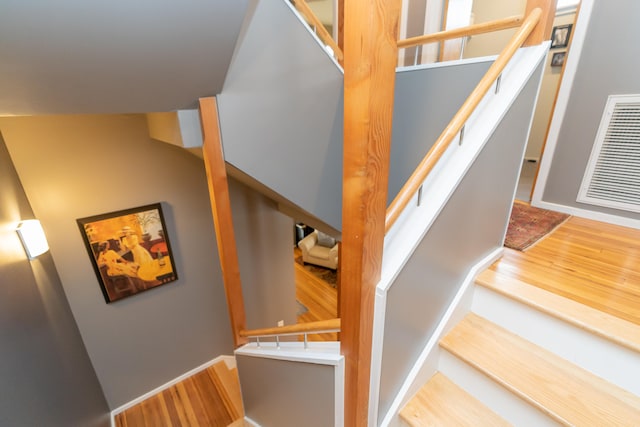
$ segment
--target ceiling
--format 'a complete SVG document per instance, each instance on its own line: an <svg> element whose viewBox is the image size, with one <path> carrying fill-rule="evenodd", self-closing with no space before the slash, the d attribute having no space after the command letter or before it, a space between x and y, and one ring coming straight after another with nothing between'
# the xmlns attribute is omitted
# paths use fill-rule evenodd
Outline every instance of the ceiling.
<svg viewBox="0 0 640 427"><path fill-rule="evenodd" d="M130 113L174 110L195 107L199 97L220 93L247 7L247 0L0 0L0 115L68 114L73 113Z"/></svg>

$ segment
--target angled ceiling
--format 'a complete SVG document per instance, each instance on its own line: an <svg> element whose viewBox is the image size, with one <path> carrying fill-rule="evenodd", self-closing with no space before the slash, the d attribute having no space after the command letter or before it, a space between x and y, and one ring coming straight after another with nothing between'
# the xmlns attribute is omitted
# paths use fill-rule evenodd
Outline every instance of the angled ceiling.
<svg viewBox="0 0 640 427"><path fill-rule="evenodd" d="M194 107L199 97L218 94L221 90L247 6L247 0L56 0L1 0L0 5L0 115L66 114L73 113L127 113L174 110Z"/></svg>

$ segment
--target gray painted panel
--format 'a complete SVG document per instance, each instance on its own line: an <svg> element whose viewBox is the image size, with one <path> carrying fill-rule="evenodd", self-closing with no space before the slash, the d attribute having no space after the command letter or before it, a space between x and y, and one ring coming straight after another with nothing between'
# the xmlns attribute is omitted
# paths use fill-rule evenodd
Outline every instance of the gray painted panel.
<svg viewBox="0 0 640 427"><path fill-rule="evenodd" d="M29 262L14 230L19 220L34 218L32 211L1 135L0 136L0 256L0 383L0 426L69 426L106 427L110 425L109 410L103 394L75 323L50 253L46 253Z"/></svg>
<svg viewBox="0 0 640 427"><path fill-rule="evenodd" d="M488 61L416 69L396 73L395 100L393 119L392 140L388 194L388 204L392 201L412 173L490 66L493 61Z"/></svg>
<svg viewBox="0 0 640 427"><path fill-rule="evenodd" d="M0 115L60 114L73 113L109 113L168 111L195 107L199 97L215 95L220 92L247 6L247 0L153 0L132 2L128 0L60 0L53 2L3 1L0 14L0 108Z"/></svg>
<svg viewBox="0 0 640 427"><path fill-rule="evenodd" d="M252 2L227 79L219 100L221 127L226 161L282 197L339 231L341 220L343 104L342 73L320 48L283 2ZM391 158L390 199L395 195L490 65L491 60L438 67L422 68L397 73ZM279 29L271 43L264 44L265 34L273 34L273 25Z"/></svg>
<svg viewBox="0 0 640 427"><path fill-rule="evenodd" d="M640 214L586 204L576 202L577 196L608 96L614 94L640 94L640 80L637 73L640 68L640 57L637 53L637 42L640 38L640 28L637 23L640 12L640 3L636 0L621 0L614 3L601 0L595 0L594 5L569 101L559 135L557 144L543 196L544 201L636 219L640 219Z"/></svg>
<svg viewBox="0 0 640 427"><path fill-rule="evenodd" d="M540 66L520 94L423 239L389 290L387 298L380 390L379 416L385 416L402 383L435 329L471 267L496 248L501 246L509 215L531 119L540 76Z"/></svg>
<svg viewBox="0 0 640 427"><path fill-rule="evenodd" d="M48 234L51 251L73 314L110 407L113 409L222 354L231 354L233 349L227 310L219 265L205 173L202 160L177 147L149 139L144 115L119 116L60 116L13 118L0 118L0 126L30 202ZM179 278L174 282L111 304L105 304L75 220L86 216L158 202L162 202Z"/></svg>
<svg viewBox="0 0 640 427"><path fill-rule="evenodd" d="M231 64L222 92L218 97L222 137L226 161L326 223L337 230L341 228L342 126L342 72L321 48L283 0L273 1L252 1L240 42Z"/></svg>
<svg viewBox="0 0 640 427"><path fill-rule="evenodd" d="M335 366L287 361L236 355L237 362L242 391L245 414L260 425L266 427L325 427L334 425L335 403Z"/></svg>

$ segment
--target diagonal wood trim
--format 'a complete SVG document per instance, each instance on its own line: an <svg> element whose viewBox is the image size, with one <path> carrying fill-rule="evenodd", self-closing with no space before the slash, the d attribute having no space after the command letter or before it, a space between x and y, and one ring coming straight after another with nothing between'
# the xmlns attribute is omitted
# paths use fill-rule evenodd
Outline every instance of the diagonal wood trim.
<svg viewBox="0 0 640 427"><path fill-rule="evenodd" d="M292 335L308 333L329 332L335 332L340 330L341 324L341 320L338 318L334 319L313 322L309 322L279 327L245 330L240 331L240 336L245 337L254 337Z"/></svg>
<svg viewBox="0 0 640 427"><path fill-rule="evenodd" d="M246 318L241 285L239 264L232 218L229 190L219 126L217 105L215 97L200 98L200 115L203 137L203 153L208 183L216 235L218 250L235 347L238 347L247 342L246 338L240 336L240 331L245 328Z"/></svg>
<svg viewBox="0 0 640 427"><path fill-rule="evenodd" d="M317 17L313 11L304 0L291 0L292 3L311 25L313 25L318 36L325 44L330 46L339 62L342 63L344 57L342 49L341 49L328 32L322 23Z"/></svg>
<svg viewBox="0 0 640 427"><path fill-rule="evenodd" d="M502 30L519 27L523 20L523 15L518 15L501 19L454 29L405 39L398 41L398 48L406 48L420 45L430 43L448 40L463 37L482 34Z"/></svg>
<svg viewBox="0 0 640 427"><path fill-rule="evenodd" d="M397 53L397 37L401 0L351 0L344 2L345 31L344 90L344 137L341 284L340 316L342 320L341 351L345 359L345 414L344 425L352 427L368 426L372 341L375 288L380 279L384 233L384 218L386 204Z"/></svg>
<svg viewBox="0 0 640 427"><path fill-rule="evenodd" d="M431 171L437 163L480 102L517 51L535 28L541 17L542 13L541 9L534 9L527 17L520 28L497 58L447 126L427 154L416 168L388 208L386 214L385 230L388 232Z"/></svg>

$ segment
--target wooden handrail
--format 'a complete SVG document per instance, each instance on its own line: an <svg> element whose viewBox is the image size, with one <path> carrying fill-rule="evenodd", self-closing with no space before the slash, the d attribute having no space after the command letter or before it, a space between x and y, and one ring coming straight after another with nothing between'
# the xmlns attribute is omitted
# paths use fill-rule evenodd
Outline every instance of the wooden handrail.
<svg viewBox="0 0 640 427"><path fill-rule="evenodd" d="M336 42L335 42L322 23L317 17L312 10L304 0L291 0L292 3L296 8L305 18L310 24L314 26L317 34L322 41L332 49L338 61L342 63L344 56L342 51Z"/></svg>
<svg viewBox="0 0 640 427"><path fill-rule="evenodd" d="M518 31L514 35L473 91L441 134L435 143L417 167L386 211L385 232L388 232L431 171L437 163L463 126L495 81L500 75L515 53L522 45L536 26L542 15L541 8L535 8L529 14Z"/></svg>
<svg viewBox="0 0 640 427"><path fill-rule="evenodd" d="M478 24L453 29L400 40L397 42L398 48L407 48L435 42L439 42L457 38L476 35L518 27L521 25L524 18L522 15L518 15Z"/></svg>
<svg viewBox="0 0 640 427"><path fill-rule="evenodd" d="M310 333L340 332L341 322L340 318L313 322L303 323L279 327L245 330L240 331L239 335L242 337L261 337L272 336L295 335Z"/></svg>

